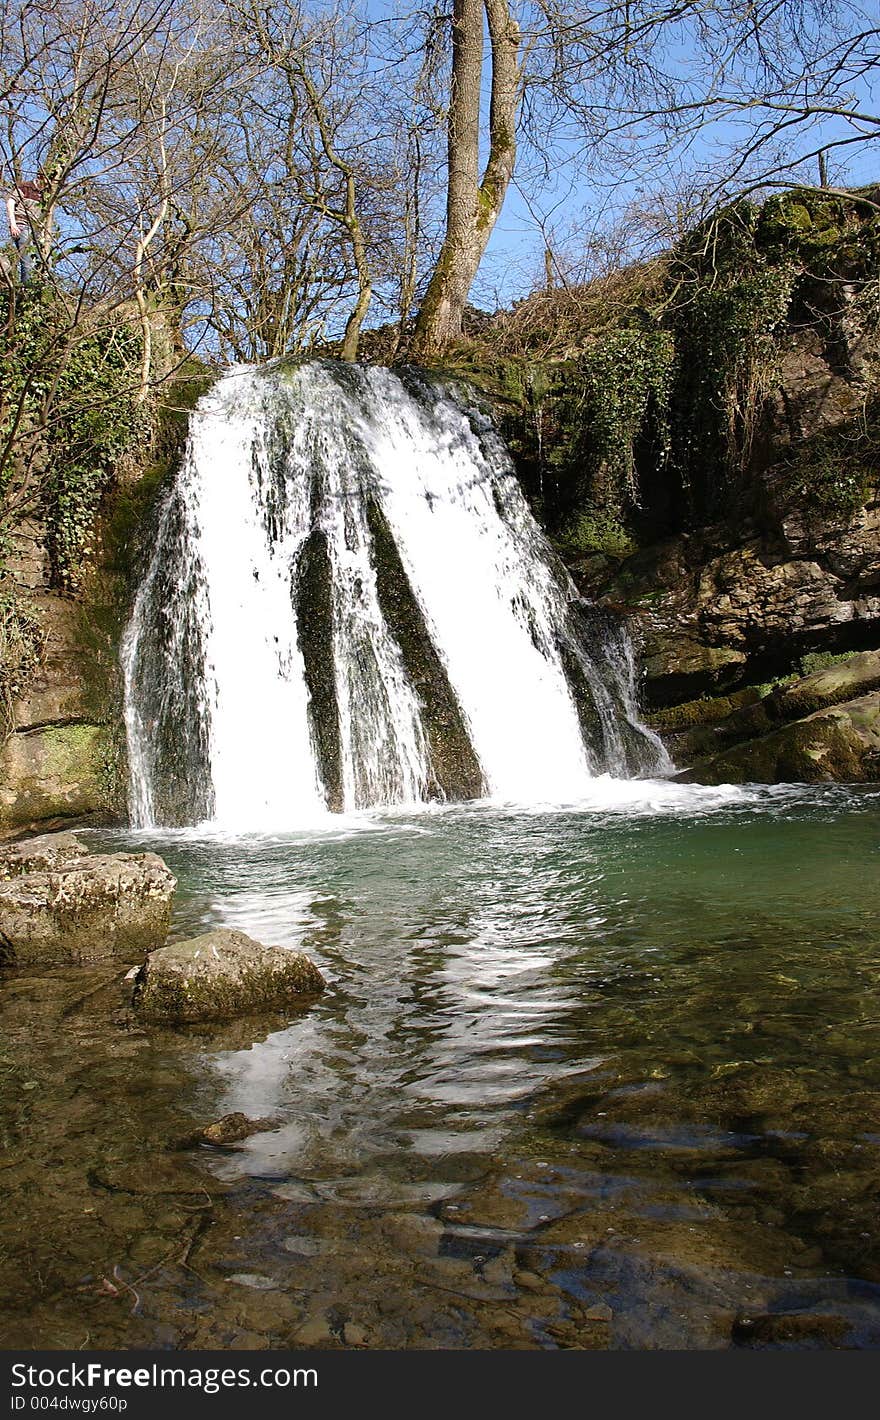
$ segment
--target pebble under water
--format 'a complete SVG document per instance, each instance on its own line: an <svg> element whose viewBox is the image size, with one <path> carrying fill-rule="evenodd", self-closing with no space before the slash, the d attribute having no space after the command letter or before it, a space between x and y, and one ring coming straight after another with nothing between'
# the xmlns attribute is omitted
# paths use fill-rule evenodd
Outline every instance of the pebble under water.
<svg viewBox="0 0 880 1420"><path fill-rule="evenodd" d="M212 1028L146 1029L130 1017L123 994L124 965L0 974L0 1347L214 1348L836 1348L880 1345L880 929L880 791L833 786L724 789L598 780L589 803L526 810L486 803L340 817L302 833L237 837L202 831L88 835L99 849L158 850L178 876L174 936L221 924L309 952L331 982L322 999L291 1019L250 1019ZM193 1131L235 1110L265 1122L261 1131L224 1149L192 1144Z"/></svg>

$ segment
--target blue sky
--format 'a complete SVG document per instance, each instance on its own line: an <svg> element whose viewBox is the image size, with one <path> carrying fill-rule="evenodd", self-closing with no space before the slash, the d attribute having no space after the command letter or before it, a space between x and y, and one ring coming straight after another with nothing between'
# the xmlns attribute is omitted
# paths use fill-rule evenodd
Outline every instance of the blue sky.
<svg viewBox="0 0 880 1420"><path fill-rule="evenodd" d="M630 142L631 159L627 162L624 148L612 161L570 132L553 134L549 175L525 140L520 143L516 173L472 292L473 303L490 310L523 296L543 279L545 241L541 229L542 223L558 247L561 260L575 262L586 244L572 236L572 228L581 227L583 240L611 229L627 208L652 209L685 187L697 171L719 167L719 151L742 141L752 120L748 117L709 124L677 148L655 149L648 162L635 135ZM853 136L853 127L833 117L798 138L801 153L812 153L822 143L828 143L829 181L836 185L861 185L880 180L880 126L862 142L835 146L835 142ZM852 98L864 112L877 113L880 106L880 81L874 68L853 87ZM682 34L664 56L672 70L689 77L694 56ZM818 162L812 156L800 171L791 171L791 181L818 182ZM394 13L394 0L368 0L371 12ZM485 97L488 103L489 56L487 43ZM814 32L824 38L821 24Z"/></svg>

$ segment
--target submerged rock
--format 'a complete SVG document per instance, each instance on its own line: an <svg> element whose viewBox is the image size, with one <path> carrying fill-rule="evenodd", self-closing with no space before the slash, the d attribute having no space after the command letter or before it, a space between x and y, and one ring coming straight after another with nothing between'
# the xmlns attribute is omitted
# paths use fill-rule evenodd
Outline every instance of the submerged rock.
<svg viewBox="0 0 880 1420"><path fill-rule="evenodd" d="M254 1135L277 1127L277 1121L270 1119L253 1119L240 1112L236 1112L227 1115L176 1141L171 1147L178 1150L184 1150L205 1145L220 1149L230 1148Z"/></svg>
<svg viewBox="0 0 880 1420"><path fill-rule="evenodd" d="M229 929L218 929L152 952L135 982L133 1005L148 1020L172 1023L186 1023L282 1009L297 1002L299 998L320 993L326 986L322 974L303 953L279 947L265 947L241 932Z"/></svg>
<svg viewBox="0 0 880 1420"><path fill-rule="evenodd" d="M160 857L154 854L92 854L71 834L62 832L11 845L0 852L0 960L6 965L63 965L93 962L112 957L141 958L166 939L170 918L171 902L176 880Z"/></svg>

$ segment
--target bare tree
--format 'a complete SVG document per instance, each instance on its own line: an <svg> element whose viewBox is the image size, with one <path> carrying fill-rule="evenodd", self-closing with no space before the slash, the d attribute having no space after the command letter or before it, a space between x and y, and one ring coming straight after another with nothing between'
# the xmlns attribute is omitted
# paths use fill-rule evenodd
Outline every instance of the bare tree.
<svg viewBox="0 0 880 1420"><path fill-rule="evenodd" d="M418 314L413 342L414 352L426 356L448 345L461 336L464 307L492 231L504 203L516 156L516 123L522 73L519 62L521 32L506 0L454 0L452 26L452 63L448 129L448 187L445 238ZM491 49L491 85L489 119L489 153L481 179L479 171L484 33L484 13L488 26Z"/></svg>

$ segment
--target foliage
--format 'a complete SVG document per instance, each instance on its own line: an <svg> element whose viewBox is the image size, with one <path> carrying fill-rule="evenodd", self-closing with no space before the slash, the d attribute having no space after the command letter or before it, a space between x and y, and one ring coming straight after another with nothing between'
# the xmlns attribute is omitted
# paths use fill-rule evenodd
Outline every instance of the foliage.
<svg viewBox="0 0 880 1420"><path fill-rule="evenodd" d="M756 263L749 269L731 269L713 284L699 284L692 297L673 312L677 364L674 394L674 456L676 472L695 512L711 515L720 511L730 484L747 467L767 398L777 379L777 335L784 323L794 287L794 270L789 263L769 270Z"/></svg>
<svg viewBox="0 0 880 1420"><path fill-rule="evenodd" d="M593 498L612 509L640 501L635 462L635 443L652 406L657 412L661 436L660 458L668 452L668 433L666 420L675 351L668 331L644 330L623 329L606 334L586 349L581 358L571 395L581 408L585 440L584 454Z"/></svg>
<svg viewBox="0 0 880 1420"><path fill-rule="evenodd" d="M636 545L621 518L609 509L590 503L566 526L560 539L567 554L601 553L609 557L623 559L636 550Z"/></svg>
<svg viewBox="0 0 880 1420"><path fill-rule="evenodd" d="M830 367L862 394L864 414L836 436L806 431L792 443L786 499L800 498L824 514L849 515L875 488L878 450L868 433L880 360L880 218L873 189L835 196L815 189L796 189L757 205L743 200L713 213L665 256L574 290L543 290L498 320L485 336L474 377L503 404L505 430L531 496L551 531L569 543L608 548L648 527L653 535L757 510L753 472L773 442L783 355L790 337L805 327L817 332ZM606 532L613 523L622 530L623 540Z"/></svg>
<svg viewBox="0 0 880 1420"><path fill-rule="evenodd" d="M857 194L838 197L814 189L797 189L772 198L759 207L744 200L713 215L678 246L670 266L671 299L670 312L678 357L678 376L674 393L673 463L692 519L723 514L735 502L753 455L756 436L768 422L768 397L779 379L780 335L793 328L810 324L818 330L828 353L838 349L841 372L851 377L848 352L854 335L876 340L878 317L876 290L880 260L880 217L872 201ZM852 470L835 472L827 462L800 489L824 508L846 511L863 502L868 489Z"/></svg>
<svg viewBox="0 0 880 1420"><path fill-rule="evenodd" d="M143 518L147 498L179 446L186 410L204 386L205 371L190 361L177 386L161 386L163 403L140 401L141 327L126 307L111 313L78 313L63 295L42 284L0 293L0 535L0 719L8 732L13 700L22 696L39 665L43 643L41 625L29 613L26 596L4 569L12 533L29 519L42 527L49 555L54 587L74 596L79 590L95 544L99 510L121 471L131 464L133 493L118 500ZM114 516L106 525L132 540L132 518ZM143 471L155 463L157 475L150 480Z"/></svg>
<svg viewBox="0 0 880 1420"><path fill-rule="evenodd" d="M798 663L797 669L800 676L806 676L829 668L834 665L846 662L852 659L853 654L850 650L838 653L830 652L811 652L804 655Z"/></svg>
<svg viewBox="0 0 880 1420"><path fill-rule="evenodd" d="M521 358L533 363L559 362L578 358L587 340L637 324L653 324L665 300L667 260L659 258L613 270L585 284L557 286L537 290L494 319L491 332L492 351L512 359Z"/></svg>
<svg viewBox="0 0 880 1420"><path fill-rule="evenodd" d="M4 578L0 583L0 741L7 736L13 726L12 708L14 700L24 693L41 663L44 645L44 636L40 623L23 607L10 579Z"/></svg>
<svg viewBox="0 0 880 1420"><path fill-rule="evenodd" d="M0 318L7 336L0 350L0 438L5 456L0 457L0 496L3 500L2 524L5 529L29 512L45 518L54 580L63 590L76 591L93 544L95 517L103 493L123 452L148 431L147 415L136 399L141 343L138 328L122 314L74 327L65 304L46 287L29 287L13 296L7 291L0 294Z"/></svg>
<svg viewBox="0 0 880 1420"><path fill-rule="evenodd" d="M877 410L869 410L867 421L858 420L818 436L794 450L791 459L787 494L803 504L831 517L847 518L864 505L880 486L880 431L877 426Z"/></svg>
<svg viewBox="0 0 880 1420"><path fill-rule="evenodd" d="M141 343L133 327L118 328L89 337L75 348L58 381L59 412L50 436L51 461L46 488L53 565L59 581L70 590L78 586L85 560L93 550L95 520L101 496L111 480L116 463L138 434L149 435L146 414L134 402L132 376Z"/></svg>

